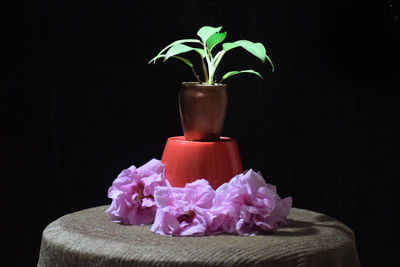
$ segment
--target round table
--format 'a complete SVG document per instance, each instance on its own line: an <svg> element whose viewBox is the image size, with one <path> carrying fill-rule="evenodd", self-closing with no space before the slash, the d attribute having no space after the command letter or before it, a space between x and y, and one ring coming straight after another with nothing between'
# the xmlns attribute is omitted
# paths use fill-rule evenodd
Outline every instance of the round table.
<svg viewBox="0 0 400 267"><path fill-rule="evenodd" d="M171 237L158 235L150 232L150 226L138 226L122 225L110 221L105 211L108 206L101 206L65 215L47 226L43 233L38 266L188 266L192 267L199 266L318 266L331 267L360 266L355 243L354 234L350 228L331 217L315 212L302 209L292 208L289 217L290 224L273 234L259 235L253 237L230 235L219 235L199 237Z"/></svg>

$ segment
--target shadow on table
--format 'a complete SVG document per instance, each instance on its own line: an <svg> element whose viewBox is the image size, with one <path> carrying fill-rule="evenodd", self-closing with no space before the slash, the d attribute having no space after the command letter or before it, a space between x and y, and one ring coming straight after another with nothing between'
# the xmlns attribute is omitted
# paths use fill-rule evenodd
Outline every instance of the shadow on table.
<svg viewBox="0 0 400 267"><path fill-rule="evenodd" d="M316 234L320 231L314 227L314 223L295 219L289 219L289 225L279 229L274 235L279 236L301 236L312 235Z"/></svg>
<svg viewBox="0 0 400 267"><path fill-rule="evenodd" d="M349 235L354 236L354 234L352 230L347 226L339 221L327 215L320 215L315 218L317 219L315 223L312 223L316 226L321 227L325 227L334 228Z"/></svg>
<svg viewBox="0 0 400 267"><path fill-rule="evenodd" d="M342 224L338 224L337 220L331 217L324 215L316 216L312 222L308 221L303 221L296 219L289 219L289 225L284 227L280 228L278 232L274 233L274 235L281 236L304 236L317 234L320 230L317 228L323 227L330 228L334 228L349 235L353 235L352 230Z"/></svg>

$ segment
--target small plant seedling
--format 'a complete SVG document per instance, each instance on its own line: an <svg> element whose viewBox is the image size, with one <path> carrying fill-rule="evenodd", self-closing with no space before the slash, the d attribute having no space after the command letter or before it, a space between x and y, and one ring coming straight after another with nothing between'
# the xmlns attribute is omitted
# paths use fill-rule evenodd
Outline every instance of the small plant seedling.
<svg viewBox="0 0 400 267"><path fill-rule="evenodd" d="M196 52L200 55L204 79L205 83L212 85L216 83L215 79L215 75L217 68L223 57L227 52L234 48L241 47L258 58L264 63L267 59L274 72L274 66L270 58L266 53L266 49L262 43L256 43L246 40L239 40L235 42L226 42L222 44L222 50L213 55L213 50L217 44L219 44L225 40L227 33L219 31L223 28L219 27L204 26L196 33L201 39L186 39L178 40L170 44L160 51L158 55L153 58L149 63L153 62L155 65L156 59L163 59L163 63L172 57L180 60L190 67L196 79L199 83L203 83L194 68L192 62L185 58L178 55L192 51ZM234 75L242 73L249 73L254 74L262 78L261 74L253 70L242 70L240 71L231 71L224 74L219 82L221 83L226 79ZM190 43L197 44L202 47L197 48L186 45L185 43Z"/></svg>

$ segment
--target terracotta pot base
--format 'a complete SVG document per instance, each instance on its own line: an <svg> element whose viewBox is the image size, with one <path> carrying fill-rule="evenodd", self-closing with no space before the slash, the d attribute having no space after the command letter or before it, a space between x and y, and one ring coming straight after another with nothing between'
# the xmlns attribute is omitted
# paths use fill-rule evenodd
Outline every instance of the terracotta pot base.
<svg viewBox="0 0 400 267"><path fill-rule="evenodd" d="M161 160L164 164L166 177L172 186L179 187L184 187L186 183L194 182L198 179L206 179L215 190L222 184L229 181L233 177L238 174L243 172L242 163L237 144L235 140L227 137L221 137L220 141L216 142L202 142L188 141L182 136L168 138Z"/></svg>

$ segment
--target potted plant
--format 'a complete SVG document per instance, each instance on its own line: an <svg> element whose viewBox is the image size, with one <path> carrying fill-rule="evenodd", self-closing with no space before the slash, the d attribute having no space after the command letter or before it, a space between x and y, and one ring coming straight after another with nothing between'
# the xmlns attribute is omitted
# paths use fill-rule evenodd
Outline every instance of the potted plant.
<svg viewBox="0 0 400 267"><path fill-rule="evenodd" d="M204 26L196 32L200 39L186 39L178 40L170 44L160 51L149 63L155 63L157 59L163 59L163 63L170 58L175 58L185 63L192 70L197 82L183 82L182 87L179 93L179 107L182 126L185 138L192 141L218 141L224 124L227 104L226 84L222 82L232 76L243 73L249 73L254 74L262 78L261 74L253 70L229 71L222 76L221 80L217 82L215 78L215 74L218 66L225 54L232 49L239 47L244 49L260 59L264 63L266 59L274 70L274 66L271 60L266 53L264 45L260 43L256 43L246 40L241 40L234 42L226 42L222 44L222 50L213 54L213 49L225 40L227 33L219 31L223 28L219 27ZM180 54L194 51L200 56L203 76L203 81L194 69L192 61L180 56ZM200 47L193 47L186 45L188 43L197 45Z"/></svg>

